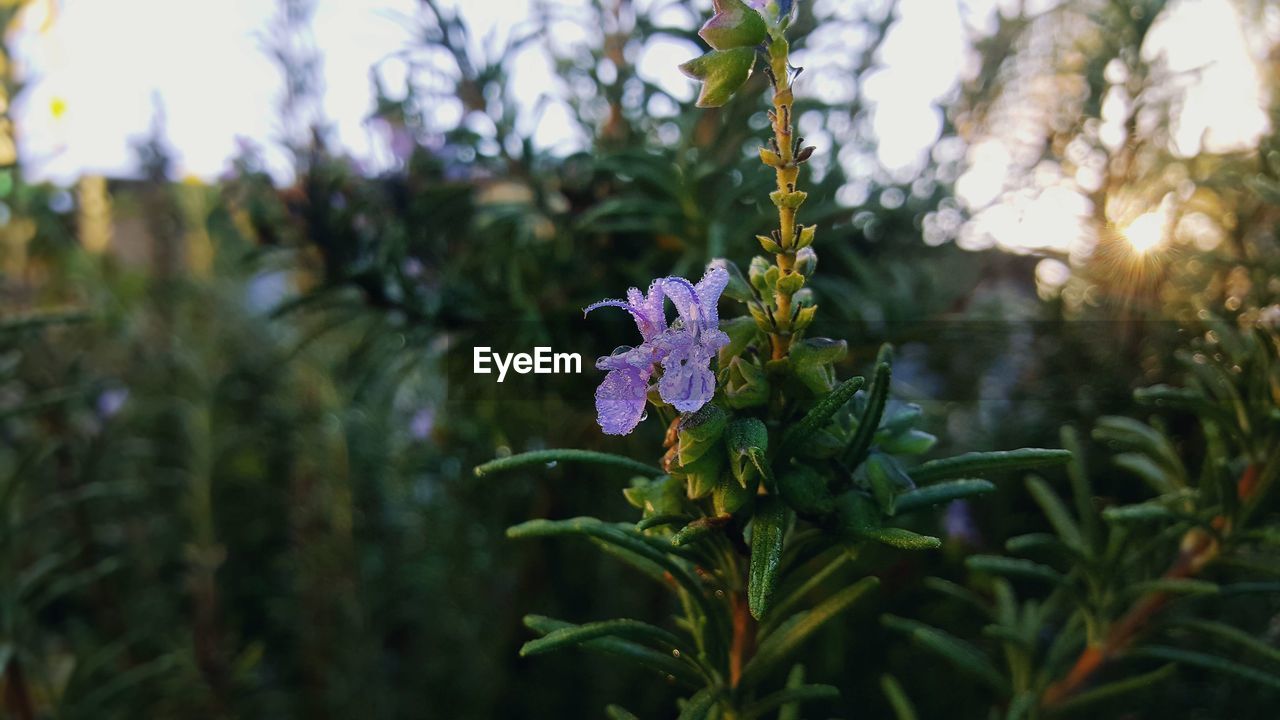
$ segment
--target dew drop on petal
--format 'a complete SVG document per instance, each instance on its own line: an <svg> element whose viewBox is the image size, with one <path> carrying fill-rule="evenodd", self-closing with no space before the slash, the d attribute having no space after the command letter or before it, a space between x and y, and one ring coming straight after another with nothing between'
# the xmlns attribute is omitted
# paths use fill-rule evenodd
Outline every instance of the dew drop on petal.
<svg viewBox="0 0 1280 720"><path fill-rule="evenodd" d="M623 355L627 353L632 351L634 348L630 346L623 345L619 346L612 351L611 356L615 356Z"/></svg>
<svg viewBox="0 0 1280 720"><path fill-rule="evenodd" d="M558 466L558 461L553 460L546 463L545 466L548 469L552 469Z"/></svg>
<svg viewBox="0 0 1280 720"><path fill-rule="evenodd" d="M679 649L673 649L672 652L673 657L677 658L681 657L681 653L680 653Z"/></svg>
<svg viewBox="0 0 1280 720"><path fill-rule="evenodd" d="M640 422L642 422L646 420L648 416L648 412L647 409L643 411L640 417Z"/></svg>

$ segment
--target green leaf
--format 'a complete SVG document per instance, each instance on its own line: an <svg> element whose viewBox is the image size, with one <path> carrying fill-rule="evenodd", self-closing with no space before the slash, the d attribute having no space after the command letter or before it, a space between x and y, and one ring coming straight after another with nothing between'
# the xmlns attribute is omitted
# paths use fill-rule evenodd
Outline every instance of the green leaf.
<svg viewBox="0 0 1280 720"><path fill-rule="evenodd" d="M607 720L640 720L636 715L618 705L608 705L605 709Z"/></svg>
<svg viewBox="0 0 1280 720"><path fill-rule="evenodd" d="M841 529L856 537L865 537L866 533L879 528L881 524L878 509L874 502L861 491L855 490L843 493L836 498L836 510Z"/></svg>
<svg viewBox="0 0 1280 720"><path fill-rule="evenodd" d="M688 466L695 462L716 445L724 433L729 421L729 415L715 403L707 403L697 410L684 416L680 421L677 429L678 435L678 458L681 466Z"/></svg>
<svg viewBox="0 0 1280 720"><path fill-rule="evenodd" d="M785 687L788 689L797 688L804 685L805 673L804 665L796 664L792 668L788 675ZM800 703L786 703L780 709L776 720L801 720L800 709Z"/></svg>
<svg viewBox="0 0 1280 720"><path fill-rule="evenodd" d="M1157 579L1132 583L1125 586L1125 594L1134 597L1138 597L1151 592L1157 592L1173 594L1193 594L1197 595L1210 594L1218 594L1221 589L1219 585L1210 581L1192 578L1161 578Z"/></svg>
<svg viewBox="0 0 1280 720"><path fill-rule="evenodd" d="M890 615L884 615L881 622L889 628L907 635L919 646L936 654L946 660L961 672L981 681L1001 693L1008 693L1008 683L992 662L975 646L941 630L917 621Z"/></svg>
<svg viewBox="0 0 1280 720"><path fill-rule="evenodd" d="M758 503L752 523L751 551L748 586L748 602L751 615L758 620L769 610L778 579L778 571L784 545L785 534L791 518L789 508L777 496L764 496Z"/></svg>
<svg viewBox="0 0 1280 720"><path fill-rule="evenodd" d="M932 449L937 444L937 437L929 433L915 429L909 429L899 433L886 435L882 438L877 435L876 444L886 453L898 456L912 456L921 455Z"/></svg>
<svg viewBox="0 0 1280 720"><path fill-rule="evenodd" d="M894 713L895 720L916 720L917 716L915 709L898 681L892 675L884 674L881 678L881 687Z"/></svg>
<svg viewBox="0 0 1280 720"><path fill-rule="evenodd" d="M1055 584L1062 584L1065 580L1062 575L1051 567L1025 559L990 555L975 555L966 558L965 563L969 570L1007 577L1024 578L1039 580Z"/></svg>
<svg viewBox="0 0 1280 720"><path fill-rule="evenodd" d="M1098 706L1107 706L1116 701L1145 690L1171 679L1176 673L1176 665L1168 664L1154 671L1133 677L1101 685L1076 695L1056 707L1054 714L1069 715L1084 711L1096 714Z"/></svg>
<svg viewBox="0 0 1280 720"><path fill-rule="evenodd" d="M843 340L834 340L827 338L810 338L793 344L790 351L790 364L792 372L803 385L816 395L824 395L830 392L835 385L834 364L847 356L847 343Z"/></svg>
<svg viewBox="0 0 1280 720"><path fill-rule="evenodd" d="M724 387L726 402L732 409L744 409L762 406L768 403L770 392L770 385L767 372L755 361L742 356L736 356L729 359Z"/></svg>
<svg viewBox="0 0 1280 720"><path fill-rule="evenodd" d="M712 47L718 50L753 47L763 42L767 34L767 28L761 15L740 0L717 0L715 4L717 11L699 30L698 35Z"/></svg>
<svg viewBox="0 0 1280 720"><path fill-rule="evenodd" d="M1103 510L1102 515L1105 520L1114 523L1126 523L1177 520L1176 514L1159 502L1147 502L1132 505L1108 507Z"/></svg>
<svg viewBox="0 0 1280 720"><path fill-rule="evenodd" d="M1134 452L1116 454L1111 461L1115 466L1132 473L1140 478L1150 487L1158 493L1163 494L1176 492L1179 486L1176 477L1146 454Z"/></svg>
<svg viewBox="0 0 1280 720"><path fill-rule="evenodd" d="M786 431L781 444L783 453L790 452L812 434L818 431L829 422L834 414L842 408L865 384L865 378L855 377L842 383L834 390L820 401L798 422Z"/></svg>
<svg viewBox="0 0 1280 720"><path fill-rule="evenodd" d="M899 465L892 457L879 453L873 453L867 458L866 473L873 494L882 511L887 515L891 516L895 515L895 500L899 488L905 484L909 485L911 481Z"/></svg>
<svg viewBox="0 0 1280 720"><path fill-rule="evenodd" d="M751 343L758 337L758 328L754 320L748 316L742 316L721 321L720 328L729 338L729 343L720 349L719 356L719 361L722 368L727 366L731 360L743 354Z"/></svg>
<svg viewBox="0 0 1280 720"><path fill-rule="evenodd" d="M757 720L769 713L779 709L788 704L797 704L812 701L838 699L840 695L839 690L832 686L815 684L783 689L767 696L745 708L742 715L743 720Z"/></svg>
<svg viewBox="0 0 1280 720"><path fill-rule="evenodd" d="M1258 639L1261 635L1255 635L1223 622L1197 619L1189 619L1178 622L1178 626L1184 628L1195 631L1226 642L1253 653L1272 662L1280 663L1280 648Z"/></svg>
<svg viewBox="0 0 1280 720"><path fill-rule="evenodd" d="M712 494L713 508L717 515L730 516L737 514L741 509L749 505L756 496L757 483L753 482L750 487L744 487L733 477L731 473L725 472L721 476Z"/></svg>
<svg viewBox="0 0 1280 720"><path fill-rule="evenodd" d="M1061 553L1070 551L1058 536L1050 533L1029 533L1009 538L1005 544L1005 549L1011 553L1021 555L1039 552Z"/></svg>
<svg viewBox="0 0 1280 720"><path fill-rule="evenodd" d="M795 464L788 468L777 477L777 484L779 493L785 502L799 513L811 515L826 515L834 511L835 501L827 485L827 478L807 465Z"/></svg>
<svg viewBox="0 0 1280 720"><path fill-rule="evenodd" d="M768 432L763 422L756 418L739 418L728 425L725 435L730 464L730 469L734 477L743 488L753 487L760 477L769 475L766 454L768 446Z"/></svg>
<svg viewBox="0 0 1280 720"><path fill-rule="evenodd" d="M1040 467L1064 464L1071 459L1070 451L1053 449L1025 448L1011 451L975 452L927 462L913 469L909 473L913 480L919 483L970 476L1019 471Z"/></svg>
<svg viewBox="0 0 1280 720"><path fill-rule="evenodd" d="M687 497L694 500L702 498L713 492L724 471L726 455L718 443L714 451L704 453L691 463L683 463L677 468L672 468L672 474L684 478L687 482Z"/></svg>
<svg viewBox="0 0 1280 720"><path fill-rule="evenodd" d="M587 463L614 467L653 477L662 476L663 470L623 456L593 451L569 449L551 449L523 453L490 461L476 467L473 472L478 478L511 471L531 466L541 466L545 467L554 463Z"/></svg>
<svg viewBox="0 0 1280 720"><path fill-rule="evenodd" d="M675 635L664 629L634 619L616 619L585 624L553 630L542 637L525 643L518 653L522 657L538 655L564 648L579 645L601 637L617 637L623 639L651 643L668 653L680 648L680 640Z"/></svg>
<svg viewBox="0 0 1280 720"><path fill-rule="evenodd" d="M867 577L833 595L811 610L794 615L762 639L755 655L743 670L739 685L750 687L759 682L782 663L800 647L802 643L828 621L849 607L879 583L878 577Z"/></svg>
<svg viewBox="0 0 1280 720"><path fill-rule="evenodd" d="M1176 451L1165 436L1153 427L1134 419L1116 416L1109 416L1098 419L1093 432L1094 439L1145 454L1159 466L1161 472L1142 476L1149 482L1157 482L1157 492L1171 492L1188 485L1185 470ZM1133 456L1127 454L1128 462L1133 462Z"/></svg>
<svg viewBox="0 0 1280 720"><path fill-rule="evenodd" d="M1131 651L1130 655L1169 661L1235 676L1239 678L1280 690L1280 676L1223 658L1205 653L1164 646L1148 646Z"/></svg>
<svg viewBox="0 0 1280 720"><path fill-rule="evenodd" d="M1006 720L1021 720L1030 716L1030 712L1038 704L1038 694L1032 691L1028 690L1016 694L1010 703L1006 716Z"/></svg>
<svg viewBox="0 0 1280 720"><path fill-rule="evenodd" d="M756 52L754 48L744 47L725 50L712 50L700 57L680 65L679 69L687 76L702 82L702 88L696 103L698 107L706 108L722 106L743 86L750 75L756 59Z"/></svg>
<svg viewBox="0 0 1280 720"><path fill-rule="evenodd" d="M767 619L771 621L775 618L788 617L807 596L830 578L842 567L853 559L853 555L845 548L837 547L832 550L836 556L816 572L800 578L804 580L797 585L795 581L783 585L776 597L774 604ZM795 578L795 572L790 575Z"/></svg>
<svg viewBox="0 0 1280 720"><path fill-rule="evenodd" d="M722 527L729 518L725 517L706 517L697 519L689 523L671 537L671 544L677 547L681 547L695 543L707 537Z"/></svg>
<svg viewBox="0 0 1280 720"><path fill-rule="evenodd" d="M1093 503L1093 490L1084 465L1084 456L1076 430L1069 426L1064 426L1060 432L1060 440L1064 448L1071 453L1072 459L1067 465L1066 469L1071 488L1077 515L1080 521L1085 539L1091 546L1099 541L1099 531L1098 512Z"/></svg>
<svg viewBox="0 0 1280 720"><path fill-rule="evenodd" d="M870 539L895 548L907 550L927 550L936 549L941 546L941 540L936 537L918 534L902 528L890 527L883 527L869 530L862 533L863 537Z"/></svg>
<svg viewBox="0 0 1280 720"><path fill-rule="evenodd" d="M1032 477L1026 480L1027 487L1033 498L1040 507L1054 530L1067 546L1085 554L1088 550L1079 527L1062 501L1042 478Z"/></svg>
<svg viewBox="0 0 1280 720"><path fill-rule="evenodd" d="M631 486L623 490L623 494L629 504L638 509L642 510L645 516L658 515L684 515L688 514L685 498L685 479L671 476L661 476L657 478L649 479L636 477L632 479Z"/></svg>
<svg viewBox="0 0 1280 720"><path fill-rule="evenodd" d="M896 508L898 512L905 513L925 507L933 506L992 492L996 489L994 484L986 480L970 479L959 479L935 484L915 489L898 495L896 499Z"/></svg>
<svg viewBox="0 0 1280 720"><path fill-rule="evenodd" d="M682 524L687 524L691 519L688 515L682 514L659 514L646 517L636 523L636 530L640 531L644 531L658 527L669 525Z"/></svg>
<svg viewBox="0 0 1280 720"><path fill-rule="evenodd" d="M954 599L971 607L983 615L991 616L991 610L981 596L961 585L951 581L935 577L924 578L923 584L925 587Z"/></svg>
<svg viewBox="0 0 1280 720"><path fill-rule="evenodd" d="M556 521L541 519L529 521L507 529L507 537L514 539L571 535L583 535L609 544L658 566L670 574L690 595L709 618L713 613L702 584L690 573L685 564L668 554L677 550L667 545L665 552L654 545L666 545L664 539L650 538L639 533L630 524L610 524L591 517L580 517L566 520Z"/></svg>
<svg viewBox="0 0 1280 720"><path fill-rule="evenodd" d="M677 720L706 720L718 699L720 689L713 687L707 687L697 692L688 700L684 704Z"/></svg>
<svg viewBox="0 0 1280 720"><path fill-rule="evenodd" d="M857 467L867 455L878 428L888 397L891 381L891 366L885 362L881 362L876 367L868 393L866 405L855 432L846 449L844 456L845 464L851 468Z"/></svg>
<svg viewBox="0 0 1280 720"><path fill-rule="evenodd" d="M692 666L673 657L671 653L660 652L628 640L605 636L586 641L582 644L584 648L618 657L657 671L665 676L692 687L701 687L704 683L703 679ZM542 616L529 615L524 618L525 626L539 633L546 634L575 627L574 625Z"/></svg>

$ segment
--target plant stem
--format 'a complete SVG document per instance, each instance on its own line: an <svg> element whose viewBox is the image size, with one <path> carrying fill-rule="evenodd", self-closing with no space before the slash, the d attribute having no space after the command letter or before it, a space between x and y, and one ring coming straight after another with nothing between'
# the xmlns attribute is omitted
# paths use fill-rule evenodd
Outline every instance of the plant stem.
<svg viewBox="0 0 1280 720"><path fill-rule="evenodd" d="M1101 667L1128 648L1139 633L1174 598L1168 591L1154 591L1143 596L1114 624L1101 642L1086 647L1065 677L1049 686L1043 697L1042 707L1051 708L1065 701L1084 687ZM1216 538L1201 528L1194 528L1183 536L1178 557L1173 564L1163 575L1163 579L1182 579L1194 577L1219 554L1221 546Z"/></svg>
<svg viewBox="0 0 1280 720"><path fill-rule="evenodd" d="M1136 637L1174 597L1168 591L1154 591L1141 597L1117 622L1113 623L1104 639L1085 648L1067 675L1047 688L1042 700L1042 707L1051 708L1063 702L1084 687L1101 667L1128 648ZM1194 577L1220 555L1222 545L1218 538L1201 528L1193 528L1183 535L1176 560L1163 575L1162 579L1182 579ZM1237 484L1237 494L1243 502L1249 500L1256 491L1256 482L1259 471L1255 464L1246 468ZM1226 532L1230 532L1230 521L1222 515L1214 519L1214 527Z"/></svg>
<svg viewBox="0 0 1280 720"><path fill-rule="evenodd" d="M746 592L738 591L731 594L732 624L733 635L729 661L729 674L730 686L734 688L738 686L744 667L754 655L756 648L757 622L750 612Z"/></svg>
<svg viewBox="0 0 1280 720"><path fill-rule="evenodd" d="M790 47L784 37L775 37L769 45L769 67L774 89L772 101L773 109L770 114L774 137L775 150L780 162L771 166L775 168L777 190L773 197L779 216L779 228L776 240L782 250L774 255L780 278L794 273L797 233L796 216L797 206L787 201L788 197L797 192L799 165L795 156L793 105L793 97L788 59ZM792 293L779 287L774 295L773 330L771 337L773 359L782 359L787 355L792 337Z"/></svg>

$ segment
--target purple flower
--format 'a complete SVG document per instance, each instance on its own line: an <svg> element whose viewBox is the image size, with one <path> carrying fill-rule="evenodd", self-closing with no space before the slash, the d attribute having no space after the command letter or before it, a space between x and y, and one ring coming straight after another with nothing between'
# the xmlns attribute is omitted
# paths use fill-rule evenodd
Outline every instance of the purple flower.
<svg viewBox="0 0 1280 720"><path fill-rule="evenodd" d="M122 410L129 396L129 390L126 388L114 388L102 392L98 397L96 403L96 408L99 418L106 420L114 417Z"/></svg>
<svg viewBox="0 0 1280 720"><path fill-rule="evenodd" d="M413 438L417 440L427 440L431 434L435 424L435 411L431 408L422 408L415 413L412 418L410 424L410 433Z"/></svg>
<svg viewBox="0 0 1280 720"><path fill-rule="evenodd" d="M981 544L982 540L981 535L974 520L970 505L966 500L955 500L947 508L942 520L944 533L949 540L975 546Z"/></svg>
<svg viewBox="0 0 1280 720"><path fill-rule="evenodd" d="M727 271L718 267L709 269L696 286L679 277L661 278L653 282L647 294L636 288L629 289L626 300L605 300L589 306L583 314L605 306L620 307L633 315L643 342L636 348L620 348L611 355L599 358L596 367L609 372L596 391L597 421L606 434L629 434L643 418L649 381L658 364L662 366L662 377L658 384L659 396L682 412L692 412L702 407L714 395L715 377L709 366L711 360L728 341L727 335L719 330L717 302L729 279ZM669 298L676 309L678 318L668 325L665 313L665 302Z"/></svg>

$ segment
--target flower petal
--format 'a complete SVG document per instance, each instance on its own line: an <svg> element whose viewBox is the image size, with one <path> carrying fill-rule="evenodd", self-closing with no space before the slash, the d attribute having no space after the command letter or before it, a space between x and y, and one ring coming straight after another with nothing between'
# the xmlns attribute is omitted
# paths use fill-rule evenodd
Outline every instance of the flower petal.
<svg viewBox="0 0 1280 720"><path fill-rule="evenodd" d="M610 371L595 392L598 423L605 434L620 435L629 434L644 417L648 380L653 368L624 367Z"/></svg>
<svg viewBox="0 0 1280 720"><path fill-rule="evenodd" d="M727 286L730 279L728 271L724 267L714 266L709 268L695 287L700 305L702 326L704 330L718 330L718 312L717 307L720 296Z"/></svg>
<svg viewBox="0 0 1280 720"><path fill-rule="evenodd" d="M637 324L643 338L648 340L665 331L667 327L664 309L664 297L661 286L656 282L651 285L648 294L643 294L636 288L628 289L628 302L637 312ZM642 316L645 322L639 321Z"/></svg>
<svg viewBox="0 0 1280 720"><path fill-rule="evenodd" d="M666 298L670 299L674 305L685 330L695 333L700 324L702 316L699 297L695 286L682 278L672 276L660 279L654 283L660 286Z"/></svg>
<svg viewBox="0 0 1280 720"><path fill-rule="evenodd" d="M709 357L704 357L696 346L690 354L668 356L663 362L664 373L659 383L659 392L663 400L671 404L681 412L692 412L702 407L713 397L715 389L715 376L709 368Z"/></svg>

